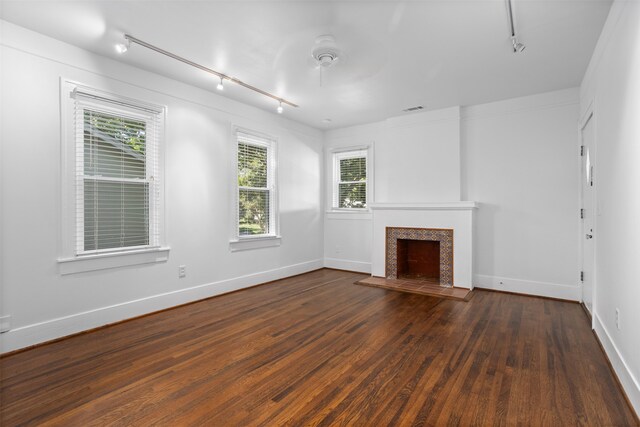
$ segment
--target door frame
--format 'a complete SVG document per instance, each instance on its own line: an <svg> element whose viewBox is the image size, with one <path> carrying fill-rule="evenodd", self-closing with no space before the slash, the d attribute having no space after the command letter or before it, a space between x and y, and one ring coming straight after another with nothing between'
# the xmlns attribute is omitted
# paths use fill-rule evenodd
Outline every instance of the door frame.
<svg viewBox="0 0 640 427"><path fill-rule="evenodd" d="M595 329L595 315L597 303L597 265L596 261L597 257L597 220L598 214L597 191L598 186L597 181L599 175L597 170L598 166L597 157L597 127L595 103L592 99L579 120L578 133L579 149L581 149L583 142L583 132L587 124L591 121L593 135L593 139L590 152L593 159L597 159L593 163L593 174L596 178L592 190L593 222L593 226L595 230L593 243L594 249L592 272L593 276L592 281L592 306L590 315L591 319L591 328ZM585 260L585 241L582 218L581 220L578 233L580 257L580 268L583 268ZM578 190L579 196L580 210L584 205L582 187L584 178L582 165L583 161L582 156L579 156L579 168L578 172L580 185ZM583 293L583 282L580 281L581 295L581 300ZM584 305L584 300L580 302Z"/></svg>

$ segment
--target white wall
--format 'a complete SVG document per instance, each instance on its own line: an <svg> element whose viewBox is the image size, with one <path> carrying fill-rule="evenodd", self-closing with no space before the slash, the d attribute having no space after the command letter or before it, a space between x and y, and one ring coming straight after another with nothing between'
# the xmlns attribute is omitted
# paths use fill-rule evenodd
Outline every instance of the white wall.
<svg viewBox="0 0 640 427"><path fill-rule="evenodd" d="M454 107L440 110L416 113L379 122L329 131L325 133L325 193L326 206L331 206L332 149L373 144L373 173L372 180L373 196L369 196L370 202L423 202L460 201L460 108ZM325 266L371 273L372 226L370 214L325 213Z"/></svg>
<svg viewBox="0 0 640 427"><path fill-rule="evenodd" d="M181 83L110 60L2 21L2 162L1 166L2 192L2 306L5 314L11 315L12 330L0 336L3 352L170 306L321 267L323 232L321 185L322 163L322 133L278 116ZM166 207L167 243L171 248L168 262L60 276L56 260L60 255L61 194L60 177L60 77L80 82L99 89L167 106L166 139ZM230 253L229 240L234 211L230 203L233 186L232 161L235 145L230 133L234 124L278 137L278 164L281 247ZM187 278L178 279L179 264L187 265Z"/></svg>
<svg viewBox="0 0 640 427"><path fill-rule="evenodd" d="M6 299L3 292L5 279L4 258L4 246L3 242L5 241L3 223L4 209L2 208L4 204L3 199L4 190L6 183L3 172L4 168L2 167L4 160L4 141L1 137L1 133L4 128L4 113L5 103L1 101L4 93L2 84L0 82L0 319L4 317L6 312ZM5 67L1 65L5 63L4 50L0 48L0 81L3 82L4 70ZM0 36L2 36L2 20L0 20ZM0 330L5 330L3 326ZM0 44L3 40L0 38ZM3 350L0 346L0 352Z"/></svg>
<svg viewBox="0 0 640 427"><path fill-rule="evenodd" d="M329 212L332 202L332 181L333 173L332 150L338 148L372 145L374 169L376 144L380 142L381 136L385 129L383 122L351 127L325 132L325 160L324 164L325 190L325 204L326 210L324 224L325 229L324 242L325 266L334 268L371 273L372 233L372 215L368 213L333 213ZM370 202L376 196L369 194ZM375 188L375 178L373 184Z"/></svg>
<svg viewBox="0 0 640 427"><path fill-rule="evenodd" d="M578 116L578 89L560 91L464 108L462 114L462 130L463 198L482 203L476 214L475 286L568 299L580 300L579 275L579 167L577 126Z"/></svg>
<svg viewBox="0 0 640 427"><path fill-rule="evenodd" d="M639 195L640 172L640 22L640 2L615 0L581 87L580 104L582 118L593 106L596 147L594 182L597 200L597 211L595 228L596 264L596 281L593 313L595 329L637 413L640 413L640 311L637 306L640 299L640 199ZM620 310L620 330L615 325L615 308Z"/></svg>
<svg viewBox="0 0 640 427"><path fill-rule="evenodd" d="M385 129L375 147L375 201L379 203L441 202L460 201L460 108L455 107L391 118L384 122Z"/></svg>
<svg viewBox="0 0 640 427"><path fill-rule="evenodd" d="M578 89L560 91L482 105L414 114L377 123L327 132L325 138L326 147L355 145L375 140L375 202L441 202L467 200L479 202L481 207L476 212L474 286L579 300L579 168L577 123L578 119ZM371 227L369 219L341 220L339 214L325 214L325 257L328 266L360 266L360 271L370 272ZM325 162L325 175L330 180L330 162Z"/></svg>

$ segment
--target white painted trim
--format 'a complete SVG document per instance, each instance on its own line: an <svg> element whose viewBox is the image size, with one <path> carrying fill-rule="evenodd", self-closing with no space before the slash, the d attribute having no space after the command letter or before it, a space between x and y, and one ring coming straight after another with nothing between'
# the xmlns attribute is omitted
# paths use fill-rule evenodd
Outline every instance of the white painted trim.
<svg viewBox="0 0 640 427"><path fill-rule="evenodd" d="M595 329L595 313L597 302L597 264L596 260L597 254L597 243L598 237L597 233L598 209L597 197L598 183L597 178L592 178L594 186L592 192L592 201L593 229L595 230L593 243L594 247L593 263L592 274L591 309L585 303L584 305L592 315L592 329ZM597 154L597 121L595 103L595 99L592 99L584 114L579 120L578 139L579 148L583 146L583 130L590 121L593 127L593 143L590 153L593 163L594 172L595 177L599 176L597 168L598 167ZM581 271L585 271L585 254L584 250L585 240L584 220L580 218L578 234L578 240ZM584 180L582 164L583 160L582 156L577 156L578 160L579 182L580 182L578 198L579 200L579 209L584 208L583 181ZM584 289L580 282L581 296L580 301L584 303L583 293Z"/></svg>
<svg viewBox="0 0 640 427"><path fill-rule="evenodd" d="M348 260L332 258L324 258L324 267L338 269L371 274L371 263L367 262Z"/></svg>
<svg viewBox="0 0 640 427"><path fill-rule="evenodd" d="M281 236L266 236L268 237L242 238L238 238L240 239L230 241L229 246L232 252L255 249L280 246L281 244Z"/></svg>
<svg viewBox="0 0 640 427"><path fill-rule="evenodd" d="M465 122L480 119L507 116L570 106L579 104L579 88L572 88L520 97L487 103L467 106L462 108L461 117L461 121Z"/></svg>
<svg viewBox="0 0 640 427"><path fill-rule="evenodd" d="M255 285L296 275L323 268L323 259L318 259L262 272L219 281L161 294L70 315L16 328L0 335L0 352L4 353L109 324L183 304L203 299Z"/></svg>
<svg viewBox="0 0 640 427"><path fill-rule="evenodd" d="M372 212L367 209L360 209L358 210L355 209L351 210L332 210L326 212L326 218L329 220L372 220Z"/></svg>
<svg viewBox="0 0 640 427"><path fill-rule="evenodd" d="M331 186L327 195L326 206L331 208L326 211L341 212L349 211L351 209L342 209L334 207L338 183L337 174L338 174L337 157L343 154L356 151L365 151L367 180L366 178L366 196L367 206L374 203L375 189L375 141L371 140L360 144L345 146L341 146L325 147L325 154L324 159L325 165L324 169L327 177L331 177ZM327 171L326 166L330 164L331 170ZM326 185L326 178L322 180L324 185ZM359 213L363 213L361 209L356 209ZM369 212L369 208L367 207L364 211Z"/></svg>
<svg viewBox="0 0 640 427"><path fill-rule="evenodd" d="M471 210L479 207L478 203L471 201L458 201L454 202L424 203L374 203L369 206L370 209L375 210Z"/></svg>
<svg viewBox="0 0 640 427"><path fill-rule="evenodd" d="M510 278L475 274L474 277L474 286L478 288L517 293L519 294L540 296L581 302L581 287L576 285L560 284L517 279Z"/></svg>
<svg viewBox="0 0 640 427"><path fill-rule="evenodd" d="M628 398L636 413L640 415L640 382L634 376L629 366L618 349L597 313L594 312L593 321L595 333L599 339L612 366Z"/></svg>
<svg viewBox="0 0 640 427"><path fill-rule="evenodd" d="M60 263L84 260L92 253L77 247L79 238L81 242L84 230L81 200L83 189L77 187L77 169L83 165L76 162L83 157L78 155L83 146L82 134L78 135L75 113L78 103L74 93L78 90L90 96L96 96L101 98L97 105L102 109L106 109L116 115L123 114L136 118L147 123L157 119L157 129L148 129L148 134L153 131L157 146L149 147L157 151L157 169L147 166L148 173L158 178L153 186L158 191L158 197L148 195L149 209L149 231L150 247L140 251L123 250L116 253L122 255L127 254L158 251L157 246L163 247L167 243L165 216L166 209L165 200L165 152L166 136L165 129L168 106L122 95L118 91L106 90L102 87L96 87L71 79L60 77L60 128L61 132L60 147L61 154L60 169L60 181L61 219L58 229ZM60 265L60 274L66 274L139 264L166 261L168 251L164 259L154 260L150 257L144 258L139 256L128 261L124 260L118 264L112 260L108 262L79 262L75 267ZM89 107L92 103L86 100L81 103L81 108ZM146 175L146 182L150 182L150 177ZM146 112L136 111L138 108ZM147 157L145 164L150 161Z"/></svg>
<svg viewBox="0 0 640 427"><path fill-rule="evenodd" d="M461 110L460 106L451 107L417 112L391 117L383 121L387 129L404 128L410 128L427 124L451 121L459 121Z"/></svg>
<svg viewBox="0 0 640 427"><path fill-rule="evenodd" d="M354 151L368 151L371 146L372 142L370 143L365 143L361 145L348 146L344 146L330 147L329 150L331 154L335 154L348 153Z"/></svg>
<svg viewBox="0 0 640 427"><path fill-rule="evenodd" d="M148 248L137 250L95 254L64 258L58 258L59 274L64 275L92 271L144 264L163 262L168 260L170 247L161 247L159 248Z"/></svg>
<svg viewBox="0 0 640 427"><path fill-rule="evenodd" d="M254 130L233 123L230 128L231 132L231 146L236 147L229 153L233 156L230 160L232 177L230 177L233 184L232 203L232 216L230 246L231 251L252 249L280 245L279 226L280 228L278 166L279 162L278 155L278 137L259 130ZM240 187L238 183L238 148L239 142L238 133L243 133L255 137L261 141L251 144L263 146L267 149L267 189L269 193L269 234L252 237L239 235L239 193ZM243 243L244 239L248 240L252 239L256 240L260 239L271 240L271 244L264 243L252 244Z"/></svg>

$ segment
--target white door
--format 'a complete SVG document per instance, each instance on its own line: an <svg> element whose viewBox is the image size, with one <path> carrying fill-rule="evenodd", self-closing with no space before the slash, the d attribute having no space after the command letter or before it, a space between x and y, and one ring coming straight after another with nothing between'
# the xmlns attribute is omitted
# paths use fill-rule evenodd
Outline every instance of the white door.
<svg viewBox="0 0 640 427"><path fill-rule="evenodd" d="M582 185L582 209L581 213L582 219L582 237L583 241L582 262L582 299L584 304L591 314L593 307L594 285L594 261L595 249L594 245L595 237L594 231L595 215L594 190L594 146L595 139L593 127L593 115L591 115L582 129Z"/></svg>

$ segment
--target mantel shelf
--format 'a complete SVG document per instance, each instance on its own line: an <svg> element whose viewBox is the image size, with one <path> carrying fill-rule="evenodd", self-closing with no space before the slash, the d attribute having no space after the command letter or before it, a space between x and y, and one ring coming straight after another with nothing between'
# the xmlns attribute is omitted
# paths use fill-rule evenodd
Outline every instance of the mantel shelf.
<svg viewBox="0 0 640 427"><path fill-rule="evenodd" d="M458 201L454 202L443 202L421 203L374 203L369 205L370 210L469 210L478 208L478 203L473 201Z"/></svg>

